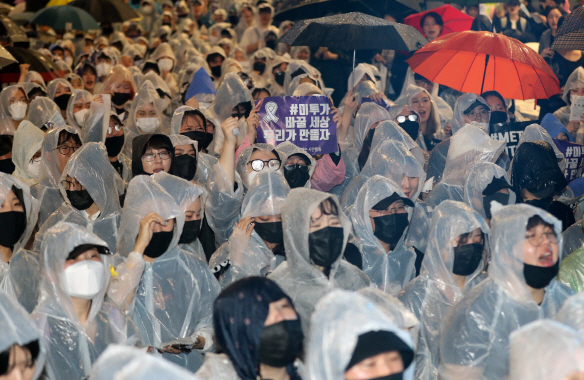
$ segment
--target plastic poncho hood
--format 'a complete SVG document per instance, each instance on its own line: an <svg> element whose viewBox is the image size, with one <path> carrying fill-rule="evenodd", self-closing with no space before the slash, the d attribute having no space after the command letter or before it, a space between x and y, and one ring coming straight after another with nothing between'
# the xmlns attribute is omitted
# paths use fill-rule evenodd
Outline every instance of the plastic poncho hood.
<svg viewBox="0 0 584 380"><path fill-rule="evenodd" d="M469 93L470 94L465 94L458 98L454 107L453 113L453 117L451 123L452 133L454 134L463 127L467 124L464 118L464 112L471 106L477 102L482 104L486 109L490 111L489 107L485 100L480 96L475 94ZM490 128L487 126L485 132L488 134L490 133ZM487 124L489 124L487 120Z"/></svg>
<svg viewBox="0 0 584 380"><path fill-rule="evenodd" d="M12 174L16 177L30 186L36 185L38 182L38 175L35 176L34 173L30 173L29 166L34 155L41 149L45 135L43 132L29 121L22 121L14 136L14 139L12 153L12 160L15 166L15 170Z"/></svg>
<svg viewBox="0 0 584 380"><path fill-rule="evenodd" d="M571 89L584 88L584 68L581 66L575 69L570 75L567 80L563 90L562 100L567 104L571 105L570 93Z"/></svg>
<svg viewBox="0 0 584 380"><path fill-rule="evenodd" d="M471 167L467 172L466 181L464 185L464 202L468 205L482 217L486 219L486 216L483 201L483 192L490 183L496 178L503 179L509 184L511 184L506 172L502 168L495 164L490 162L479 162ZM515 204L516 200L516 194L509 188L509 200L508 204Z"/></svg>
<svg viewBox="0 0 584 380"><path fill-rule="evenodd" d="M360 152L364 144L363 143L373 124L385 120L390 120L391 118L389 112L384 108L372 102L368 102L361 106L355 118L355 127L354 131L355 145Z"/></svg>

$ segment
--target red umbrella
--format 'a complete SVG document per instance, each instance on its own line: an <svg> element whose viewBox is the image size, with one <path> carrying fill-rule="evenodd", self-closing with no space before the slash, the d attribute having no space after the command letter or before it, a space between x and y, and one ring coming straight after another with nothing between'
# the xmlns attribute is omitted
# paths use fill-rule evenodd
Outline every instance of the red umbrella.
<svg viewBox="0 0 584 380"><path fill-rule="evenodd" d="M436 83L442 84L462 92L480 94L485 91L496 90L505 98L522 100L531 99L546 99L560 92L559 81L549 66L539 54L518 40L499 34L483 31L466 31L446 35L427 44L419 50L407 61L413 71Z"/></svg>
<svg viewBox="0 0 584 380"><path fill-rule="evenodd" d="M421 20L424 15L431 12L435 12L441 16L444 24L441 36L451 33L470 30L474 19L470 16L460 11L449 4L444 5L431 10L407 16L404 20L404 24L410 25L414 27L423 34L424 34L421 26L420 25Z"/></svg>

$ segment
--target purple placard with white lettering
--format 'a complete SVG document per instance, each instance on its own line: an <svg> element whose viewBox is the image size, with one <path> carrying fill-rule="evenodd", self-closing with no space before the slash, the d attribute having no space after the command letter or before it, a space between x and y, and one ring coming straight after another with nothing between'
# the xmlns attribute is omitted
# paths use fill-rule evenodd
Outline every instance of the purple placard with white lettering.
<svg viewBox="0 0 584 380"><path fill-rule="evenodd" d="M584 145L579 144L568 141L553 139L554 142L560 152L564 155L566 163L566 167L564 173L567 180L569 182L582 176L582 172L584 165Z"/></svg>
<svg viewBox="0 0 584 380"><path fill-rule="evenodd" d="M329 98L325 96L304 96L298 97L287 96L283 97L270 97L264 98L258 113L260 120L260 124L257 128L257 142L277 145L285 141L289 141L313 155L337 152L337 127L333 119L332 111Z"/></svg>

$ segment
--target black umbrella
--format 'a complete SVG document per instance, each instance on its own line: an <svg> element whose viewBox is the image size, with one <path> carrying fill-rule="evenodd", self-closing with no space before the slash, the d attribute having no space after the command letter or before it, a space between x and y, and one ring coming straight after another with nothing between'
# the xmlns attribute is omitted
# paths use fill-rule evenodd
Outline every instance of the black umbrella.
<svg viewBox="0 0 584 380"><path fill-rule="evenodd" d="M10 64L17 62L17 61L5 48L0 46L0 68L2 68Z"/></svg>
<svg viewBox="0 0 584 380"><path fill-rule="evenodd" d="M383 18L386 14L390 14L399 19L402 19L411 14L421 12L424 5L423 1L417 0L349 0L348 11L357 11L378 17Z"/></svg>
<svg viewBox="0 0 584 380"><path fill-rule="evenodd" d="M127 4L120 0L76 0L68 4L80 8L81 8L94 17L97 22L102 23L108 22L112 23L119 22L124 22L131 19L138 18L139 14Z"/></svg>
<svg viewBox="0 0 584 380"><path fill-rule="evenodd" d="M5 41L9 40L14 43L22 43L30 41L23 29L6 15L0 15L0 40L2 37Z"/></svg>
<svg viewBox="0 0 584 380"><path fill-rule="evenodd" d="M557 32L557 36L551 47L552 50L584 50L584 7L578 7L571 12L566 18Z"/></svg>
<svg viewBox="0 0 584 380"><path fill-rule="evenodd" d="M274 20L278 22L286 20L296 21L299 20L306 19L306 15L310 15L313 17L320 17L325 16L331 13L339 13L345 11L347 0L285 0L274 16Z"/></svg>
<svg viewBox="0 0 584 380"><path fill-rule="evenodd" d="M9 46L5 49L18 61L2 68L0 72L0 81L3 83L17 82L20 75L20 69L19 64L26 63L30 65L29 70L32 71L37 71L43 78L47 82L60 76L63 74L59 67L50 59L37 51L28 48L14 47Z"/></svg>

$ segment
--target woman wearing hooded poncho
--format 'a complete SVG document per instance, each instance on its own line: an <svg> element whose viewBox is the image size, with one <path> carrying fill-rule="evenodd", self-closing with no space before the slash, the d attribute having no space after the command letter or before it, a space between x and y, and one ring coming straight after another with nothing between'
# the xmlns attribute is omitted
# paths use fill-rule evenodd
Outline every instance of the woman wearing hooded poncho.
<svg viewBox="0 0 584 380"><path fill-rule="evenodd" d="M109 295L118 306L131 316L140 329L143 345L153 346L155 354L162 353L162 357L195 372L203 362L201 352L213 351L212 322L212 303L220 291L220 287L207 265L192 254L181 249L178 245L185 222L185 214L168 193L149 176L142 175L134 178L129 184L120 226L118 233L117 252L127 260L116 267L119 277L110 288Z"/></svg>
<svg viewBox="0 0 584 380"><path fill-rule="evenodd" d="M38 296L38 277L39 265L37 256L24 248L28 241L36 225L39 207L38 201L31 196L29 187L10 175L0 173L0 199L2 203L0 209L0 228L3 232L0 236L0 290L22 305L28 312L32 312L36 304Z"/></svg>
<svg viewBox="0 0 584 380"><path fill-rule="evenodd" d="M24 88L22 85L16 85L12 86L9 86L3 89L0 93L0 132L3 134L14 134L22 120L26 118L29 101Z"/></svg>
<svg viewBox="0 0 584 380"><path fill-rule="evenodd" d="M152 175L161 172L175 174L175 150L171 140L167 135L159 134L146 134L135 137L132 142L133 146L132 151L132 172L134 176L143 175Z"/></svg>
<svg viewBox="0 0 584 380"><path fill-rule="evenodd" d="M553 317L572 292L568 287L554 280L559 266L562 241L560 222L549 213L529 205L512 205L492 210L490 248L492 257L488 271L489 277L464 296L445 317L440 332L440 364L438 371L441 379L480 378L492 380L505 378L508 374L509 336L511 332L534 320Z"/></svg>
<svg viewBox="0 0 584 380"><path fill-rule="evenodd" d="M11 174L16 178L31 187L39 183L38 179L41 162L41 148L45 135L43 131L28 121L22 121L14 136L14 142L12 148L12 161L14 164L14 170Z"/></svg>
<svg viewBox="0 0 584 380"><path fill-rule="evenodd" d="M300 380L296 359L302 354L303 338L299 317L289 296L284 293L277 284L268 279L259 277L248 277L234 283L223 291L214 303L213 321L218 343L222 350L222 354L207 354L203 366L196 374L197 378L203 379L224 380L230 379L253 380L260 378L267 378L275 380Z"/></svg>
<svg viewBox="0 0 584 380"><path fill-rule="evenodd" d="M433 212L429 233L429 243L425 253L421 274L406 286L399 294L399 298L416 316L420 321L420 331L416 356L416 379L436 379L438 375L440 331L440 324L450 308L462 299L463 295L486 277L482 272L487 262L484 250L489 230L483 218L463 203L447 200L439 205Z"/></svg>
<svg viewBox="0 0 584 380"><path fill-rule="evenodd" d="M370 280L361 270L341 259L347 242L352 224L341 210L337 199L329 194L310 189L299 188L291 190L282 207L282 223L286 256L286 262L279 265L268 277L275 281L290 297L294 302L301 319L305 336L308 336L310 316L320 298L334 288L357 290L370 285Z"/></svg>
<svg viewBox="0 0 584 380"><path fill-rule="evenodd" d="M45 377L53 380L79 379L87 376L93 363L109 344L139 345L140 339L139 332L134 324L110 302L105 300L111 274L110 269L111 260L106 243L85 229L62 221L46 232L41 251L41 278L39 303L32 314L41 335L42 343L47 349L47 364L45 368Z"/></svg>
<svg viewBox="0 0 584 380"><path fill-rule="evenodd" d="M35 326L34 321L23 308L4 294L0 293L0 318L3 322L0 326L0 378L9 379L36 380L41 374L44 368L46 356L46 350L40 339L39 333Z"/></svg>
<svg viewBox="0 0 584 380"><path fill-rule="evenodd" d="M359 293L335 289L320 300L312 317L313 332L307 345L306 366L307 377L314 380L366 380L383 379L412 380L414 372L414 345L408 333L400 328L396 324L384 311L381 305Z"/></svg>

